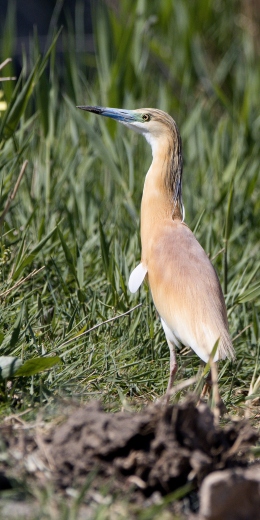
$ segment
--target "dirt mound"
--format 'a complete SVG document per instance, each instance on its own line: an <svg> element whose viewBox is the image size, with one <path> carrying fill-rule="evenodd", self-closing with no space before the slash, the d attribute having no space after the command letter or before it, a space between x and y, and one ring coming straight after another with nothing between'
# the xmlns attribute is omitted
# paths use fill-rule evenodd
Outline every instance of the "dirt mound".
<svg viewBox="0 0 260 520"><path fill-rule="evenodd" d="M120 486L128 482L135 483L146 496L156 491L165 494L175 490L192 480L197 487L207 474L215 470L244 464L244 448L256 440L256 434L247 423L231 423L223 429L215 429L212 413L206 405L196 406L192 399L183 404L164 407L160 404L153 404L140 413L121 412L117 413L106 413L98 402L93 402L75 412L65 423L58 427L49 439L49 452L53 462L55 482L59 487L64 488L85 480L87 474L94 469L105 478L113 476Z"/></svg>
<svg viewBox="0 0 260 520"><path fill-rule="evenodd" d="M29 474L42 485L51 479L57 490L78 489L85 484L88 475L93 475L91 487L96 490L105 485L110 492L123 491L131 495L131 499L139 501L145 500L156 492L165 495L188 484L186 492L190 490L198 490L204 478L213 471L247 466L246 453L248 449L257 439L257 434L247 422L231 422L223 428L215 428L212 413L206 405L197 406L192 398L183 403L165 406L161 403L152 404L140 412L106 413L99 402L92 402L83 407L76 408L60 425L53 427L46 434L46 429L35 428L9 424L0 425L0 437L5 444L9 454L8 466L0 464L1 480L5 479L8 488L8 475Z"/></svg>

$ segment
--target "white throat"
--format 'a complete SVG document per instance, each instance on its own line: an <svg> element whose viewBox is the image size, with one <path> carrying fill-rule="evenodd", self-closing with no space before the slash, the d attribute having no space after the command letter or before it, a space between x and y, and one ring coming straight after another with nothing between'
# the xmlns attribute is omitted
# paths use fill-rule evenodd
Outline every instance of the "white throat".
<svg viewBox="0 0 260 520"><path fill-rule="evenodd" d="M155 155L157 150L158 144L158 140L148 132L144 132L143 134L149 144L150 144L152 151L153 159Z"/></svg>

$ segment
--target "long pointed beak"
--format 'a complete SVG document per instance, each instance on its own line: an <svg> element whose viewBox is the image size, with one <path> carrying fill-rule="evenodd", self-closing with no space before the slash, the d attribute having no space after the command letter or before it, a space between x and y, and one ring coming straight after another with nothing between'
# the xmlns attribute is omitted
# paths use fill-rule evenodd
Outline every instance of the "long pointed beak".
<svg viewBox="0 0 260 520"><path fill-rule="evenodd" d="M127 123L136 122L137 120L137 115L135 111L131 110L118 109L105 107L95 106L77 106L77 108L90 112L107 117L114 119L120 122Z"/></svg>

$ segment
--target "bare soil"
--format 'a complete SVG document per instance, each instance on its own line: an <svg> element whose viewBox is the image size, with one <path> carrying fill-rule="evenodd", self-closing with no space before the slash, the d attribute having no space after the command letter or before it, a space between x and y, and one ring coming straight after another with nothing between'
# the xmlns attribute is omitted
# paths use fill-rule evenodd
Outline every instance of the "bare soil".
<svg viewBox="0 0 260 520"><path fill-rule="evenodd" d="M230 422L222 428L214 426L213 416L207 405L202 404L197 407L192 397L181 404L167 405L160 403L152 404L140 412L127 412L107 413L99 402L95 401L75 409L59 424L49 430L7 422L0 424L0 435L2 448L8 452L8 459L0 463L0 489L12 487L13 478L19 476L36 479L41 487L51 480L57 491L63 493L72 488L79 489L86 481L87 476L91 475L91 484L88 492L92 493L105 485L110 493L126 493L131 500L140 503L156 493L164 496L188 485L187 492L197 493L205 476L214 471L237 467L246 467L248 464L247 449L257 441L257 433L246 421Z"/></svg>

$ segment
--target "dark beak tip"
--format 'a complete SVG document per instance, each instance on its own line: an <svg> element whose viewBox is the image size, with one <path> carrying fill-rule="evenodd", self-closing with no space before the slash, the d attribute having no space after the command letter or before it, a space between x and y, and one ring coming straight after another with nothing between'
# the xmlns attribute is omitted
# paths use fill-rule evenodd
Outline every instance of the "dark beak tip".
<svg viewBox="0 0 260 520"><path fill-rule="evenodd" d="M94 106L77 106L75 107L86 111L87 111L91 113L94 113L99 115L101 114L102 116L102 107Z"/></svg>

